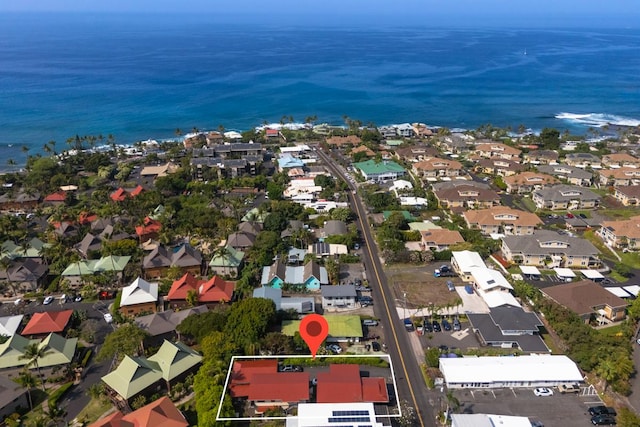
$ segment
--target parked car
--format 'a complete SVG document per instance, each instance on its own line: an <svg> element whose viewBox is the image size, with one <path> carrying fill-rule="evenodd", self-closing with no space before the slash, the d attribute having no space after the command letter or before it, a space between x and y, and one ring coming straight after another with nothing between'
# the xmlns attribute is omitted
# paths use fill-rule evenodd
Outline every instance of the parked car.
<svg viewBox="0 0 640 427"><path fill-rule="evenodd" d="M335 344L329 344L331 345L327 345L326 348L329 352L337 354L339 354L342 352L342 348L339 345Z"/></svg>
<svg viewBox="0 0 640 427"><path fill-rule="evenodd" d="M579 216L579 217L583 219L587 219L587 217L584 213L580 213Z"/></svg>
<svg viewBox="0 0 640 427"><path fill-rule="evenodd" d="M618 415L614 408L601 405L592 407L588 408L588 410L589 414L593 416L600 415L608 415L614 416Z"/></svg>
<svg viewBox="0 0 640 427"><path fill-rule="evenodd" d="M553 395L553 391L551 389L547 388L535 388L534 391L534 395L540 397L546 397L551 396Z"/></svg>
<svg viewBox="0 0 640 427"><path fill-rule="evenodd" d="M408 332L412 332L415 330L414 325L410 318L405 318L404 320L404 324L405 328Z"/></svg>
<svg viewBox="0 0 640 427"><path fill-rule="evenodd" d="M561 394L568 393L579 393L580 391L580 386L577 384L562 384L558 386L558 390Z"/></svg>
<svg viewBox="0 0 640 427"><path fill-rule="evenodd" d="M447 280L446 285L448 289L448 290L452 292L455 291L455 287L453 282L452 281L448 281Z"/></svg>
<svg viewBox="0 0 640 427"><path fill-rule="evenodd" d="M423 329L425 333L431 333L434 331L433 328L432 324L428 322L424 322Z"/></svg>
<svg viewBox="0 0 640 427"><path fill-rule="evenodd" d="M593 425L616 425L616 418L610 415L602 414L604 415L598 415L591 417L591 421Z"/></svg>
<svg viewBox="0 0 640 427"><path fill-rule="evenodd" d="M105 313L103 316L105 321L110 324L111 322L112 324L113 319L112 315L109 313Z"/></svg>
<svg viewBox="0 0 640 427"><path fill-rule="evenodd" d="M44 299L43 303L44 305L48 305L52 303L54 299L52 296L48 296Z"/></svg>
<svg viewBox="0 0 640 427"><path fill-rule="evenodd" d="M381 351L381 347L379 343L376 341L374 341L371 343L373 351Z"/></svg>
<svg viewBox="0 0 640 427"><path fill-rule="evenodd" d="M101 300L108 300L115 299L117 291L101 291L100 293L99 291L98 298Z"/></svg>
<svg viewBox="0 0 640 427"><path fill-rule="evenodd" d="M283 365L279 367L279 371L282 372L303 372L303 367L299 365Z"/></svg>
<svg viewBox="0 0 640 427"><path fill-rule="evenodd" d="M435 320L433 320L432 323L432 325L434 332L441 332L441 330L442 330L439 322Z"/></svg>
<svg viewBox="0 0 640 427"><path fill-rule="evenodd" d="M460 331L461 329L461 324L458 317L455 317L453 321L453 330L456 331Z"/></svg>
<svg viewBox="0 0 640 427"><path fill-rule="evenodd" d="M363 321L363 325L366 326L377 326L379 321L371 319L366 319L364 320Z"/></svg>
<svg viewBox="0 0 640 427"><path fill-rule="evenodd" d="M444 319L443 318L441 322L442 324L442 328L446 331L451 331L452 329L452 327L448 320Z"/></svg>

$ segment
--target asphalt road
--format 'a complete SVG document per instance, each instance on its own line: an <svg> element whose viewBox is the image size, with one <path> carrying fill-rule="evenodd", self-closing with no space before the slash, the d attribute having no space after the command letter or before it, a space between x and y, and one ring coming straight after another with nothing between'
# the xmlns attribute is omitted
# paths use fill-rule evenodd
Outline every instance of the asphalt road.
<svg viewBox="0 0 640 427"><path fill-rule="evenodd" d="M375 302L374 309L375 315L381 319L381 323L385 331L385 341L394 366L400 399L405 401L416 410L419 425L423 427L427 425L434 425L435 414L429 402L434 392L429 391L424 383L421 369L414 357L408 335L404 328L403 321L398 316L394 303L394 295L387 282L368 219L367 211L360 199L355 192L357 188L347 177L345 171L317 147L318 154L335 176L339 176L348 184L351 191L348 195L349 202L358 216L358 224L364 241L362 258L369 283L372 288Z"/></svg>

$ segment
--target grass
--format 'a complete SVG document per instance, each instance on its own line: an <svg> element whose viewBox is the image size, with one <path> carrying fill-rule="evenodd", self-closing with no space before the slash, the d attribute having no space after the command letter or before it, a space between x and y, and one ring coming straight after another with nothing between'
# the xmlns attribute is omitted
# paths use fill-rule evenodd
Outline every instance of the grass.
<svg viewBox="0 0 640 427"><path fill-rule="evenodd" d="M583 237L594 245L601 253L603 257L612 261L618 262L617 258L612 254L611 249L608 248L601 239L596 236L594 231L588 230L583 233Z"/></svg>
<svg viewBox="0 0 640 427"><path fill-rule="evenodd" d="M627 208L608 208L599 210L599 213L613 220L628 219L634 216L638 216L640 213L635 207L631 207Z"/></svg>
<svg viewBox="0 0 640 427"><path fill-rule="evenodd" d="M521 205L527 210L531 212L536 212L536 206L532 199L528 197L523 197L520 202Z"/></svg>
<svg viewBox="0 0 640 427"><path fill-rule="evenodd" d="M620 255L622 259L622 263L634 269L640 269L640 253L635 252L631 252L629 253L623 253Z"/></svg>
<svg viewBox="0 0 640 427"><path fill-rule="evenodd" d="M88 404L81 411L76 418L84 423L85 425L93 422L97 420L104 414L114 407L107 401L103 401L98 399L92 398Z"/></svg>
<svg viewBox="0 0 640 427"><path fill-rule="evenodd" d="M622 335L622 324L617 325L597 330L598 333L603 335L610 336L620 336L621 333Z"/></svg>
<svg viewBox="0 0 640 427"><path fill-rule="evenodd" d="M612 270L609 274L609 277L617 282L623 283L624 282L628 281L629 279Z"/></svg>

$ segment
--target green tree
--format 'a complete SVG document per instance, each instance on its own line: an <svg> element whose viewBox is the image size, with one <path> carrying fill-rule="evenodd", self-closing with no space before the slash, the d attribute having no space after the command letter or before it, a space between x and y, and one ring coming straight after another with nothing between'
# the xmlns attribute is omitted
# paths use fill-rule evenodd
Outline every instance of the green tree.
<svg viewBox="0 0 640 427"><path fill-rule="evenodd" d="M540 140L544 149L558 150L560 144L560 133L557 129L551 128L544 128L540 133Z"/></svg>
<svg viewBox="0 0 640 427"><path fill-rule="evenodd" d="M228 336L235 336L238 344L243 347L253 343L257 343L266 333L269 327L275 320L275 304L270 300L262 298L247 298L233 305L226 323L224 331Z"/></svg>
<svg viewBox="0 0 640 427"><path fill-rule="evenodd" d="M267 352L270 355L285 355L293 353L294 348L293 343L292 337L283 334L279 332L269 332L263 339L261 345L262 350Z"/></svg>
<svg viewBox="0 0 640 427"><path fill-rule="evenodd" d="M126 355L133 356L141 352L141 343L148 334L138 326L132 323L125 323L117 328L115 331L107 335L103 344L97 356L98 361L106 360L116 356L121 360Z"/></svg>
<svg viewBox="0 0 640 427"><path fill-rule="evenodd" d="M628 408L624 407L617 410L618 414L616 419L618 427L640 427L640 416Z"/></svg>
<svg viewBox="0 0 640 427"><path fill-rule="evenodd" d="M27 359L27 366L34 366L38 373L38 378L42 379L40 368L38 361L53 352L51 350L44 346L41 347L37 341L28 345L25 348L22 355L18 358L23 359ZM44 381L41 381L43 391L45 391L45 386Z"/></svg>
<svg viewBox="0 0 640 427"><path fill-rule="evenodd" d="M218 332L224 330L225 325L229 310L210 310L206 312L192 315L184 319L176 328L179 333L194 339L196 342L200 343L207 335L217 331Z"/></svg>
<svg viewBox="0 0 640 427"><path fill-rule="evenodd" d="M186 301L189 307L195 307L198 303L198 293L196 290L192 289L187 292L186 299Z"/></svg>
<svg viewBox="0 0 640 427"><path fill-rule="evenodd" d="M33 388L37 387L37 380L27 369L23 369L19 374L19 376L13 380L26 389L28 398L29 406L32 411L33 409L33 404L31 392Z"/></svg>

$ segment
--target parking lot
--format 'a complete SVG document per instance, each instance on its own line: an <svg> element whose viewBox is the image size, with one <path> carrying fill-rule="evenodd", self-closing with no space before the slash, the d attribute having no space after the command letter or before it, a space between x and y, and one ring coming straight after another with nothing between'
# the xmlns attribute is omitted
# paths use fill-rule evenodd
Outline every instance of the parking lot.
<svg viewBox="0 0 640 427"><path fill-rule="evenodd" d="M480 413L522 416L528 417L532 420L540 421L547 427L559 426L568 427L576 427L590 425L590 416L587 411L589 407L603 404L598 396L591 390L583 387L581 394L560 394L554 388L554 395L547 397L538 397L534 395L532 388L474 389L453 390L453 394L459 401L461 405L458 412L465 413ZM442 397L446 404L446 398Z"/></svg>

